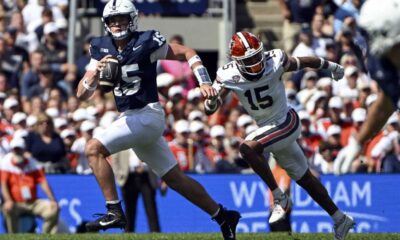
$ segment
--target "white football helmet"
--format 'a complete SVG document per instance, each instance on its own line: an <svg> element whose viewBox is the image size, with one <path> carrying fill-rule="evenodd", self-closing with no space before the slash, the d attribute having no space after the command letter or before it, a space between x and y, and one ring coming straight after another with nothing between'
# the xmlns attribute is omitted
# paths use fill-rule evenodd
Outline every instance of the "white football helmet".
<svg viewBox="0 0 400 240"><path fill-rule="evenodd" d="M390 51L390 49L398 43L400 43L400 0L367 0L363 5L360 12L359 25L367 31L368 33L370 44L370 49L372 54L377 56L381 56Z"/></svg>
<svg viewBox="0 0 400 240"><path fill-rule="evenodd" d="M133 3L129 0L111 0L105 5L102 18L106 32L111 35L114 39L119 40L126 38L130 34L137 30L138 26L137 22L138 20L138 12L136 8ZM127 30L116 33L113 33L108 25L109 19L112 16L116 16L119 15L127 15L130 19Z"/></svg>

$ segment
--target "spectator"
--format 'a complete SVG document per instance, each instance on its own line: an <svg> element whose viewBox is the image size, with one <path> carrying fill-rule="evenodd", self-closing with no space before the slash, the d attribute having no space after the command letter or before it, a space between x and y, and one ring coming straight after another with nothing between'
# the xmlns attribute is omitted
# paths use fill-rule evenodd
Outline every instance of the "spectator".
<svg viewBox="0 0 400 240"><path fill-rule="evenodd" d="M37 49L38 45L39 47L39 42L35 33L29 32L28 32L24 23L22 14L20 11L16 11L12 13L10 21L10 26L16 29L17 31L16 41L15 45L23 48L30 53Z"/></svg>
<svg viewBox="0 0 400 240"><path fill-rule="evenodd" d="M30 69L25 73L23 75L19 84L20 86L20 93L23 107L24 111L29 112L31 111L29 104L28 93L30 88L38 84L39 84L39 71L42 66L43 66L45 57L43 52L41 51L36 50L29 54L31 55L30 56L29 61L30 65Z"/></svg>
<svg viewBox="0 0 400 240"><path fill-rule="evenodd" d="M41 16L44 9L50 7L53 15L54 21L61 18L66 18L58 7L51 7L47 4L47 0L35 0L33 1L29 1L29 3L23 7L22 12L24 20L25 25L26 25L29 32L33 32L42 22Z"/></svg>
<svg viewBox="0 0 400 240"><path fill-rule="evenodd" d="M312 160L312 164L315 170L316 168L318 172L322 174L332 174L334 170L334 148L330 143L326 141L322 141L319 146L318 149L317 153L313 156Z"/></svg>
<svg viewBox="0 0 400 240"><path fill-rule="evenodd" d="M17 84L19 72L18 73L19 64L21 63L20 59L15 59L11 58L11 53L12 49L9 49L7 46L6 41L4 36L0 34L0 68L3 74L6 76L7 80L7 86L8 90L16 90L17 88Z"/></svg>
<svg viewBox="0 0 400 240"><path fill-rule="evenodd" d="M89 120L86 120L81 123L80 128L81 137L75 140L70 150L78 155L78 161L76 169L76 173L81 174L91 174L92 172L87 159L84 153L85 147L87 142L92 138L93 134L93 130L95 129L96 125L93 121Z"/></svg>
<svg viewBox="0 0 400 240"><path fill-rule="evenodd" d="M4 32L5 28L6 28L5 15L6 15L3 6L0 5L0 31L1 33Z"/></svg>
<svg viewBox="0 0 400 240"><path fill-rule="evenodd" d="M43 100L40 96L35 96L34 98L33 96L30 102L29 109L32 111L27 111L32 115L38 115L44 112L46 108L46 107Z"/></svg>
<svg viewBox="0 0 400 240"><path fill-rule="evenodd" d="M61 93L63 100L67 100L67 94L65 89L65 83L63 80L57 81L51 68L49 65L42 65L39 69L38 71L39 75L39 83L29 88L27 94L27 98L30 99L36 96L39 96L44 101L48 101L50 96L50 92L51 92L53 88L57 88Z"/></svg>
<svg viewBox="0 0 400 240"><path fill-rule="evenodd" d="M300 32L302 23L310 24L319 4L320 6L320 1L318 0L303 1L291 0L280 0L280 9L283 16L285 20L283 26L283 38L284 50L289 53L291 53L296 45L295 39Z"/></svg>
<svg viewBox="0 0 400 240"><path fill-rule="evenodd" d="M14 114L20 110L18 101L14 98L10 97L6 99L5 100L3 106L3 111L1 121L1 128L6 134L11 136L14 132L14 128L12 124L12 118Z"/></svg>
<svg viewBox="0 0 400 240"><path fill-rule="evenodd" d="M399 145L400 137L399 139L400 133L400 119L396 111L388 120L386 124L384 136L380 140L372 150L371 156L379 162L378 166L380 166L380 171L384 173L400 173L400 143Z"/></svg>
<svg viewBox="0 0 400 240"><path fill-rule="evenodd" d="M316 72L314 71L306 71L301 80L301 84L305 86L302 86L300 91L297 93L297 97L302 105L305 107L308 101L311 97L317 90L316 85L318 78L318 76Z"/></svg>
<svg viewBox="0 0 400 240"><path fill-rule="evenodd" d="M26 49L17 45L18 28L12 26L8 26L4 35L4 39L7 47L9 51L8 52L9 57L14 60L13 65L13 66L16 72L17 71L26 72L28 70L29 66L28 59L29 59L29 55Z"/></svg>
<svg viewBox="0 0 400 240"><path fill-rule="evenodd" d="M44 8L41 14L41 24L37 27L36 27L35 31L34 31L36 35L38 40L41 42L44 35L44 27L47 23L54 22L53 15L53 14L50 8Z"/></svg>
<svg viewBox="0 0 400 240"><path fill-rule="evenodd" d="M5 75L6 74L0 71L0 92L3 93L7 92L9 89L8 90L7 76Z"/></svg>
<svg viewBox="0 0 400 240"><path fill-rule="evenodd" d="M307 157L311 157L314 152L315 152L323 138L319 133L315 131L315 126L312 125L311 117L310 116L308 112L304 110L298 112L299 117L301 124L301 145L307 156Z"/></svg>
<svg viewBox="0 0 400 240"><path fill-rule="evenodd" d="M159 66L158 73L169 73L174 77L173 81L173 85L178 85L182 86L183 90L182 92L183 96L186 96L189 90L195 88L197 85L195 78L191 69L187 61L183 58L178 61L164 60L159 60ZM171 44L180 44L180 45L184 44L184 38L180 35L173 35L168 42Z"/></svg>
<svg viewBox="0 0 400 240"><path fill-rule="evenodd" d="M361 69L365 72L366 72L366 67L365 67L363 59L364 59L364 55L362 49L356 43L354 34L351 28L345 25L342 30L338 33L336 37L338 44L338 55L341 56L345 54L347 54L354 55L357 59Z"/></svg>
<svg viewBox="0 0 400 240"><path fill-rule="evenodd" d="M238 173L239 169L235 166L234 159L228 159L228 154L226 150L224 142L225 136L225 130L223 126L219 125L216 125L211 128L210 133L211 140L209 145L206 151L206 155L215 166L215 172L220 173Z"/></svg>
<svg viewBox="0 0 400 240"><path fill-rule="evenodd" d="M169 143L169 147L177 160L180 168L183 171L192 171L194 166L195 159L194 158L196 154L197 149L194 148L193 142L189 140L190 130L189 122L185 120L181 119L181 120L176 121L174 125L175 137L173 141Z"/></svg>
<svg viewBox="0 0 400 240"><path fill-rule="evenodd" d="M157 208L156 195L156 191L159 185L157 177L148 167L146 164L139 160L135 153L131 150L126 150L112 155L112 165L116 180L120 187L125 205L125 211L127 218L127 223L125 228L125 232L135 232L138 200L141 194L145 211L150 232L160 232L160 226Z"/></svg>
<svg viewBox="0 0 400 240"><path fill-rule="evenodd" d="M76 173L76 167L77 169L79 155L71 150L71 148L76 139L77 135L75 131L69 128L65 129L60 133L60 135L63 140L66 150L66 158L68 159L70 167L71 167L71 172Z"/></svg>
<svg viewBox="0 0 400 240"><path fill-rule="evenodd" d="M363 0L345 0L343 4L339 6L338 10L335 12L334 29L336 33L340 31L341 30L346 19L346 18L350 17L356 19L356 21L358 20L360 9L362 5Z"/></svg>
<svg viewBox="0 0 400 240"><path fill-rule="evenodd" d="M293 51L292 56L296 57L303 56L317 56L317 55L314 48L313 47L313 40L314 40L311 29L308 25L303 25L299 34L299 39L300 41L296 46Z"/></svg>
<svg viewBox="0 0 400 240"><path fill-rule="evenodd" d="M189 126L190 130L190 139L193 143L196 150L194 168L197 173L209 173L215 171L215 163L208 158L206 154L208 147L209 141L208 143L208 138L205 124L201 120L202 115L201 111L197 116L193 116L197 111L193 111L189 117L189 119L192 119Z"/></svg>
<svg viewBox="0 0 400 240"><path fill-rule="evenodd" d="M53 122L51 118L45 114L42 113L37 116L37 122L34 127L34 130L29 132L26 138L27 149L32 155L37 160L44 165L45 171L47 173L65 173L69 171L69 166L68 162L66 158L66 153L64 143L60 136L56 133L54 127Z"/></svg>
<svg viewBox="0 0 400 240"><path fill-rule="evenodd" d="M51 64L54 63L63 64L61 63L66 63L67 51L67 50L66 46L57 39L58 29L55 23L54 22L50 22L45 25L43 29L44 37L43 43L39 46L39 50L43 51L46 57L47 62Z"/></svg>
<svg viewBox="0 0 400 240"><path fill-rule="evenodd" d="M44 219L43 229L43 233L49 233L53 234L57 232L57 228L59 211L59 207L56 201L53 193L45 177L45 175L40 165L34 158L25 156L25 145L24 140L20 138L15 138L10 144L12 152L6 155L2 161L1 168L1 179L2 195L4 200L3 207L3 212L5 217L8 233L17 233L18 227L18 220L22 214L30 214ZM49 200L39 199L37 196L37 185L40 185L44 192L47 196Z"/></svg>
<svg viewBox="0 0 400 240"><path fill-rule="evenodd" d="M180 85L176 85L169 88L168 93L169 100L166 105L166 113L170 119L170 121L176 121L184 118L184 109L186 104L186 100L183 95L183 89ZM173 125L172 123L169 124Z"/></svg>

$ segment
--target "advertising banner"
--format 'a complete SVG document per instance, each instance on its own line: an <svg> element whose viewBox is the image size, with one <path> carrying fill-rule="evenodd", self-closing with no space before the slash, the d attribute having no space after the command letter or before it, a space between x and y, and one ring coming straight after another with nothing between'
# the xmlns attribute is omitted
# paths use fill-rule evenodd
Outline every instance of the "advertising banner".
<svg viewBox="0 0 400 240"><path fill-rule="evenodd" d="M400 232L400 225L398 221L400 217L400 184L400 175L347 175L339 177L329 175L322 176L321 180L328 190L329 194L342 210L354 217L357 223L354 232ZM267 186L255 175L212 174L210 175L190 175L201 183L214 199L228 208L238 210L243 215L238 227L238 232L269 232L268 220L269 196ZM49 175L48 179L61 208L61 221L70 232L75 232L77 227L84 221L93 219L92 214L105 212L104 199L97 184L94 176L59 175ZM220 229L215 222L211 221L210 217L169 188L166 196L157 195L158 210L162 232L216 232ZM333 228L331 219L308 195L308 194L293 182L291 198L293 202L292 221L292 228L294 232L331 232ZM143 205L139 199L136 231L140 233L148 231L147 219L144 212ZM108 233L115 232L121 232L121 230L109 230Z"/></svg>

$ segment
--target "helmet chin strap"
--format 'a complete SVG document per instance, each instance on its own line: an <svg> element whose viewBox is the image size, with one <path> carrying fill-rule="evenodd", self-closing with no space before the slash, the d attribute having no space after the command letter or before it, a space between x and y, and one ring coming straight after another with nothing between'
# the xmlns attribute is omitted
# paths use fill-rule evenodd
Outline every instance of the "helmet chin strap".
<svg viewBox="0 0 400 240"><path fill-rule="evenodd" d="M111 33L111 34L113 38L113 39L118 40L122 40L126 38L130 35L130 31L129 30L125 30L117 33Z"/></svg>

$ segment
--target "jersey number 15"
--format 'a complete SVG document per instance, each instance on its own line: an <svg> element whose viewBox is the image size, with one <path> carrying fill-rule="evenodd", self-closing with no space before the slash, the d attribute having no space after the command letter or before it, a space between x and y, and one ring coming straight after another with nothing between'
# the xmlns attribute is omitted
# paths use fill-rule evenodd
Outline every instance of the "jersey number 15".
<svg viewBox="0 0 400 240"><path fill-rule="evenodd" d="M262 96L262 92L265 91L269 90L269 86L267 85L256 88L247 90L244 94L247 98L248 102L250 105L252 110L259 110L260 108L263 109L267 108L273 105L273 100L271 96L269 95ZM253 97L255 94L256 103L252 100L254 99Z"/></svg>

